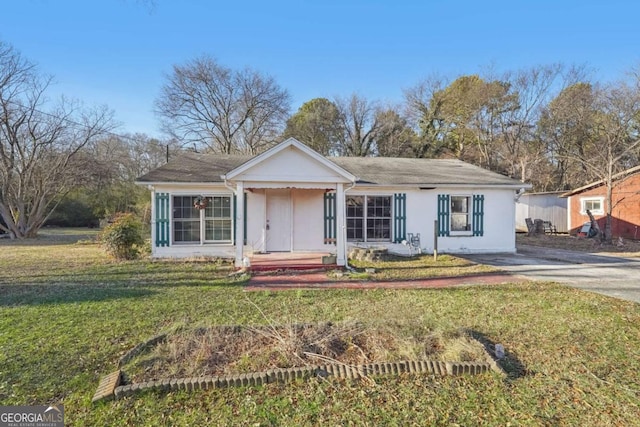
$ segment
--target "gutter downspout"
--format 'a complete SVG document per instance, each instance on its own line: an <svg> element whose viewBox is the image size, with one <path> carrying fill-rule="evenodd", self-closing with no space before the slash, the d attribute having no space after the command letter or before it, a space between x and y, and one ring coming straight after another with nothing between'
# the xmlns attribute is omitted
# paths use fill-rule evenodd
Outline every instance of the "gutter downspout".
<svg viewBox="0 0 640 427"><path fill-rule="evenodd" d="M226 180L226 175L221 175L221 177L223 180L224 186L228 189L230 190L235 194L236 189L230 186L228 183L227 178Z"/></svg>

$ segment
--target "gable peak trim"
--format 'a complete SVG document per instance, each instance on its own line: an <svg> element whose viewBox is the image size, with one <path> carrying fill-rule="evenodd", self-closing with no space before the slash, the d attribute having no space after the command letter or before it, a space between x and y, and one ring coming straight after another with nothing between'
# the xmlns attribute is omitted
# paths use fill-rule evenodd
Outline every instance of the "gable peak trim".
<svg viewBox="0 0 640 427"><path fill-rule="evenodd" d="M255 166L266 160L291 147L298 149L306 155L337 173L337 174L354 183L357 181L357 177L306 145L296 139L291 137L244 163L238 167L221 176L222 180L231 180Z"/></svg>

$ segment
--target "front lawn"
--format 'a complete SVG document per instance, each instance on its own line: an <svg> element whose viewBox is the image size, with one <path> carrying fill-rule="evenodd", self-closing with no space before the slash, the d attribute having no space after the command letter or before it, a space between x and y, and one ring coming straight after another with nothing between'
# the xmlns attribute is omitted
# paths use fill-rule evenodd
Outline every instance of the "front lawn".
<svg viewBox="0 0 640 427"><path fill-rule="evenodd" d="M66 240L33 244L1 240L0 245L0 405L64 403L67 425L372 425L620 425L636 425L640 416L640 306L546 282L430 290L355 290L243 292L242 277L231 281L222 265L203 262L111 262L95 244L75 244ZM266 324L266 318L276 323L363 321L378 323L417 323L433 330L465 330L482 339L504 345L508 354L503 366L510 375L505 379L494 373L470 377L399 376L363 382L315 381L241 389L221 389L190 393L148 393L126 399L92 405L91 399L101 376L115 370L118 358L134 345L161 332L182 326Z"/></svg>

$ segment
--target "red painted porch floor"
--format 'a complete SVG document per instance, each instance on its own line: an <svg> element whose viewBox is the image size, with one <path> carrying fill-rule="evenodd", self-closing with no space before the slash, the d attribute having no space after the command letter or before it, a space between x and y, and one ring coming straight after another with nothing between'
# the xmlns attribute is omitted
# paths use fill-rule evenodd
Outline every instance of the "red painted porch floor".
<svg viewBox="0 0 640 427"><path fill-rule="evenodd" d="M271 253L256 253L249 257L251 262L250 271L298 270L329 269L333 269L338 268L336 264L323 264L322 257L329 254L318 252L275 252Z"/></svg>
<svg viewBox="0 0 640 427"><path fill-rule="evenodd" d="M490 285L521 282L527 279L502 272L466 276L450 277L442 277L426 279L391 281L344 281L328 278L326 272L320 271L300 271L296 272L286 272L274 274L268 274L254 275L245 286L244 291L269 291L300 289L428 289L475 285Z"/></svg>

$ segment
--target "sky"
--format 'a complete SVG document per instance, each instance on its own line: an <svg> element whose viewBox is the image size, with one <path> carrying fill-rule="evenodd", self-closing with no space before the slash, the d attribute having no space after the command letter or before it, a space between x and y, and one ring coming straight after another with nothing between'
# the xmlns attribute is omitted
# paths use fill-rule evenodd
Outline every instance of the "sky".
<svg viewBox="0 0 640 427"><path fill-rule="evenodd" d="M434 74L453 79L459 75L479 73L490 67L497 71L515 70L538 65L557 63L587 65L596 80L604 82L620 79L633 68L640 66L640 1L512 0L508 1L448 0L246 0L242 1L194 0L0 0L0 40L11 45L43 72L54 76L55 82L48 94L54 98L61 95L80 100L87 106L106 105L112 109L119 124L118 133L144 133L156 137L162 137L152 106L174 65L182 65L205 54L214 57L221 65L238 70L248 67L270 76L292 95L292 114L305 102L317 97L350 96L352 92L383 103L398 104L403 101L403 91Z"/></svg>

